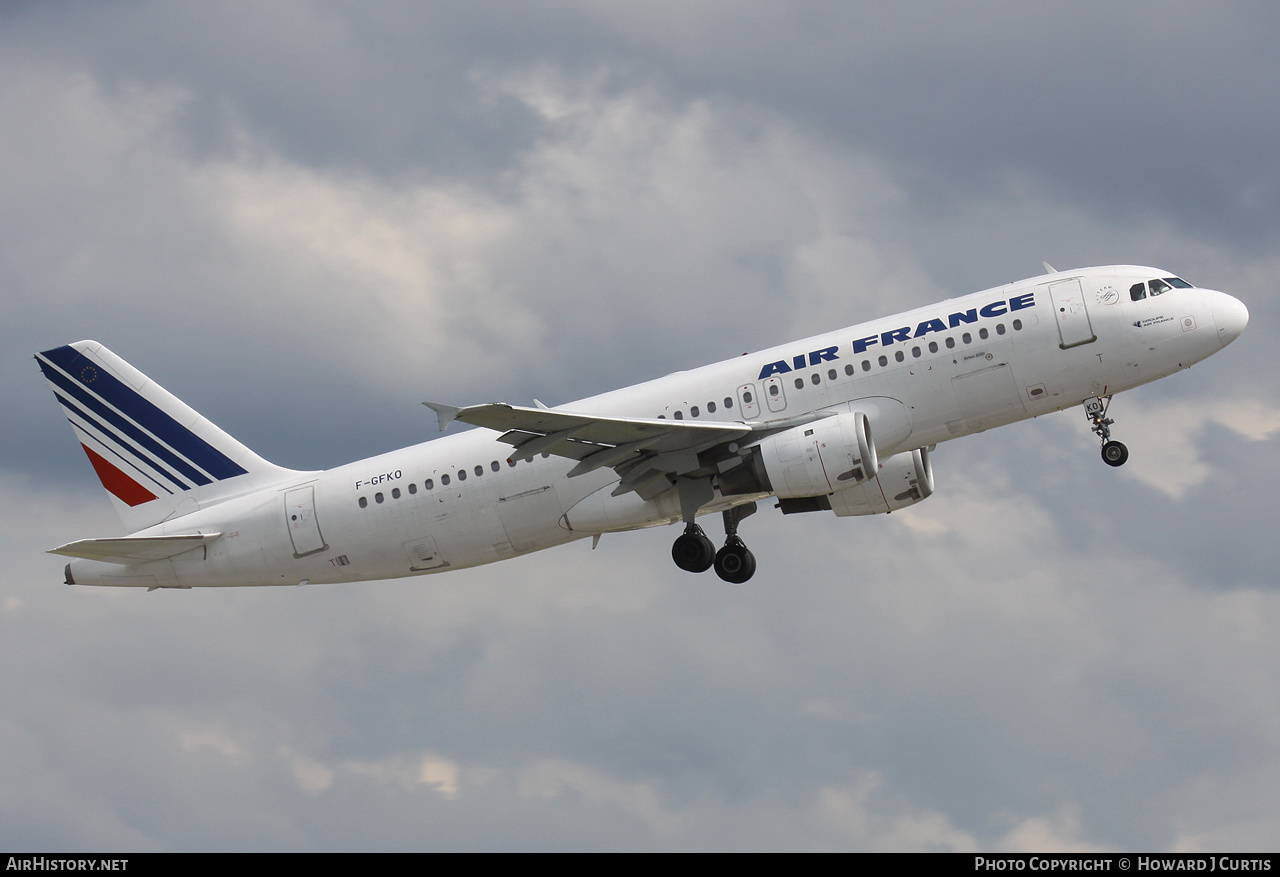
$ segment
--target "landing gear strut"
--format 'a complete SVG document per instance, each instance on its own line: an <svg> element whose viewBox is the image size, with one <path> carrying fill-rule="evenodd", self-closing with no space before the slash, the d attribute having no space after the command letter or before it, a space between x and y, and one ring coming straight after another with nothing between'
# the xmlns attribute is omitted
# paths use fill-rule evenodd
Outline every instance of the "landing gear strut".
<svg viewBox="0 0 1280 877"><path fill-rule="evenodd" d="M1103 461L1109 466L1116 467L1123 465L1129 457L1129 451L1123 443L1110 439L1110 427L1115 421L1106 416L1112 397L1108 395L1087 400L1084 404L1086 413L1091 423L1091 429L1099 438L1102 443L1101 453Z"/></svg>

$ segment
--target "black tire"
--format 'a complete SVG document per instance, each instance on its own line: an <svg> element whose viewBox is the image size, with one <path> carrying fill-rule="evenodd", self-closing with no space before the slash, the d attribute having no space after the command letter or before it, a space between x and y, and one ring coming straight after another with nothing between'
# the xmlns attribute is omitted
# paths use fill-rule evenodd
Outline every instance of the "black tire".
<svg viewBox="0 0 1280 877"><path fill-rule="evenodd" d="M1108 465L1114 467L1118 467L1124 464L1127 460L1129 456L1129 452L1127 448L1123 443L1116 441L1108 441L1103 445L1101 453L1103 461Z"/></svg>
<svg viewBox="0 0 1280 877"><path fill-rule="evenodd" d="M710 539L700 532L683 534L675 540L672 549L672 557L677 566L683 570L698 573L703 572L710 568L714 562L716 555L715 548Z"/></svg>
<svg viewBox="0 0 1280 877"><path fill-rule="evenodd" d="M716 573L722 580L734 584L743 584L751 578L756 570L756 561L753 553L742 544L727 544L716 553L714 565Z"/></svg>

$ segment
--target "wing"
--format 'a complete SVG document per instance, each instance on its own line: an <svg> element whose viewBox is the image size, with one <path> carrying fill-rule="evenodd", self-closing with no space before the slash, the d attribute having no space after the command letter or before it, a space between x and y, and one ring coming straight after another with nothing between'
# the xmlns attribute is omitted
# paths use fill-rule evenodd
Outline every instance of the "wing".
<svg viewBox="0 0 1280 877"><path fill-rule="evenodd" d="M634 490L646 500L672 487L676 476L692 477L726 468L719 463L732 461L740 448L749 446L763 437L825 415L807 414L797 418L759 423L727 421L695 421L610 417L540 408L527 408L497 403L460 408L426 401L425 405L437 413L442 431L453 419L503 432L499 440L513 445L512 459L548 453L578 461L567 475L576 477L606 466L614 469L622 479L613 492L615 496Z"/></svg>

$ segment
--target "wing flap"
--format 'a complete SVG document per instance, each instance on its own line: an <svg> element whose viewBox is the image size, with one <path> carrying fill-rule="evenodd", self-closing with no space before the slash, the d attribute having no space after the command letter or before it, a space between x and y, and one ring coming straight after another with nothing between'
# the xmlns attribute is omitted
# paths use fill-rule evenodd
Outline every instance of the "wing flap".
<svg viewBox="0 0 1280 877"><path fill-rule="evenodd" d="M204 534L190 534L147 537L125 537L86 539L66 544L46 552L52 554L125 565L157 560L173 556L208 543L221 537L221 532Z"/></svg>

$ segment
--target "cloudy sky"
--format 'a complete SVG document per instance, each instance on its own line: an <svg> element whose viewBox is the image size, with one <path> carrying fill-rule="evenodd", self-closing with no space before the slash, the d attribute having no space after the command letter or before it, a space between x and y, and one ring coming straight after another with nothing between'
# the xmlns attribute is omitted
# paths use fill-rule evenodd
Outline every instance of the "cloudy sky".
<svg viewBox="0 0 1280 877"><path fill-rule="evenodd" d="M0 557L0 847L47 850L1049 850L1274 850L1280 831L1280 549L1273 508L1280 491L1280 383L1273 340L1280 329L1280 9L1269 3L560 2L411 4L123 2L0 4L0 355L3 359ZM934 498L889 518L786 517L766 508L743 526L761 569L745 588L679 572L669 561L670 529L614 536L445 577L317 588L143 593L65 587L53 545L122 530L30 355L83 337L100 340L269 459L294 468L327 467L431 438L436 425L419 401L556 403L1039 273L1042 259L1058 266L1154 264L1247 302L1253 321L1239 342L1192 370L1118 398L1111 411L1134 456L1123 470L1105 468L1078 409L938 447Z"/></svg>

